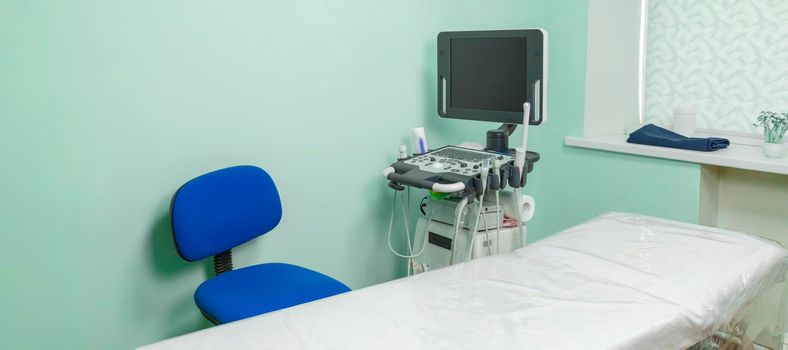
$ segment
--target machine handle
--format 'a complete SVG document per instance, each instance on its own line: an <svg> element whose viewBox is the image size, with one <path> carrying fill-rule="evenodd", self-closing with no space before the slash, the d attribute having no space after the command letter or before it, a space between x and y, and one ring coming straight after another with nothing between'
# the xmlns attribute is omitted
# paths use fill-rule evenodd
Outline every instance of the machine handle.
<svg viewBox="0 0 788 350"><path fill-rule="evenodd" d="M465 189L465 184L461 182L455 182L457 183L446 184L434 183L432 187L432 191L442 193L450 193L457 192L461 191Z"/></svg>
<svg viewBox="0 0 788 350"><path fill-rule="evenodd" d="M415 181L411 179L406 178L401 175L396 173L394 167L389 167L383 170L383 174L388 180L400 183L431 190L435 192L444 193L450 193L462 191L465 189L465 183L459 182L449 184L445 184L424 180L419 180Z"/></svg>

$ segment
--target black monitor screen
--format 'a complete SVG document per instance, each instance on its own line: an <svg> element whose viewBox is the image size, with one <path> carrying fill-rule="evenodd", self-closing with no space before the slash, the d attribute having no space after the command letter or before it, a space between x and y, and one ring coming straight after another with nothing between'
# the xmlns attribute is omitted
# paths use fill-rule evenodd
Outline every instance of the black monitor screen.
<svg viewBox="0 0 788 350"><path fill-rule="evenodd" d="M510 38L454 38L450 40L451 60L451 70L450 83L451 95L450 108L457 108L515 112L522 112L522 106L527 97L526 61L527 39L519 36Z"/></svg>

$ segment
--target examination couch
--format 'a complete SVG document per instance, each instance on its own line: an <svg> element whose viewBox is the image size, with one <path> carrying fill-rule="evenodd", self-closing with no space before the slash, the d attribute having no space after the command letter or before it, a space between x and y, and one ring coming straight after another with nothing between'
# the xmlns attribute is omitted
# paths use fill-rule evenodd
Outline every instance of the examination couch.
<svg viewBox="0 0 788 350"><path fill-rule="evenodd" d="M510 253L476 260L362 289L151 344L143 349L585 349L676 349L699 348L699 344L733 342L736 349L751 349L756 338L770 332L781 334L783 304L774 304L763 331L752 333L747 327L764 321L749 321L749 311L767 294L782 300L787 251L779 244L743 233L631 214L610 213Z"/></svg>

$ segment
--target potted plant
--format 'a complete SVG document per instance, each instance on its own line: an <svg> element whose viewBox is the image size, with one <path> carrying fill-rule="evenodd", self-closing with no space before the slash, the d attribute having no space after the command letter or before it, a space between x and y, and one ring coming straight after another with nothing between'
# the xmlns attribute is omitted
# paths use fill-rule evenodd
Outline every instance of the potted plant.
<svg viewBox="0 0 788 350"><path fill-rule="evenodd" d="M780 115L774 112L766 111L762 111L753 125L762 127L764 131L764 143L763 147L764 153L767 157L778 158L782 157L785 153L785 146L783 143L783 139L788 128L788 114L784 113Z"/></svg>

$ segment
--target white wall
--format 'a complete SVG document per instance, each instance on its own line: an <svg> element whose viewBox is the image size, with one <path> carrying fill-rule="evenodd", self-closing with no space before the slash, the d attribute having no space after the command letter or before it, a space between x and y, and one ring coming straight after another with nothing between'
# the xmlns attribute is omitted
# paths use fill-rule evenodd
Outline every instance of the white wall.
<svg viewBox="0 0 788 350"><path fill-rule="evenodd" d="M625 128L638 122L639 114L639 62L641 15L641 1L629 0L590 0L589 2L585 113L584 136L594 136L624 134Z"/></svg>
<svg viewBox="0 0 788 350"><path fill-rule="evenodd" d="M717 208L717 226L752 233L767 238L775 240L788 247L788 176L728 168L720 168L719 201Z"/></svg>

